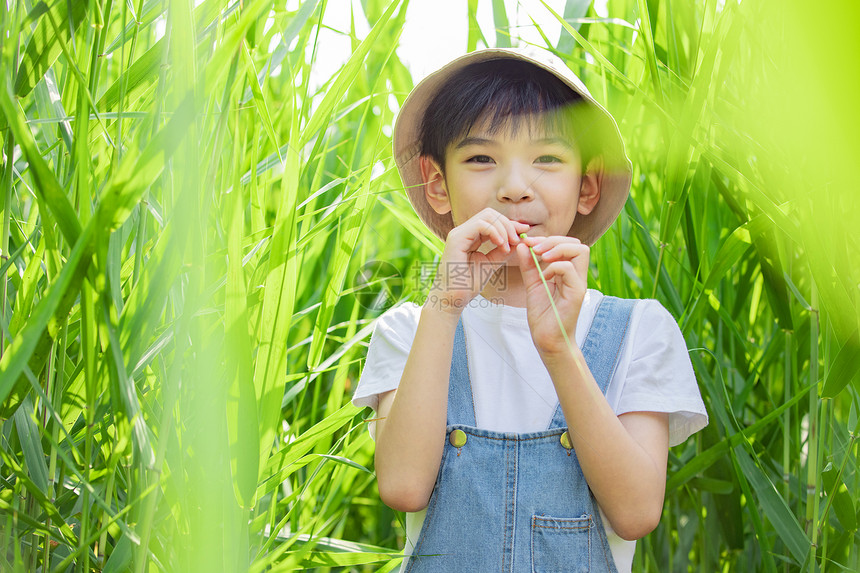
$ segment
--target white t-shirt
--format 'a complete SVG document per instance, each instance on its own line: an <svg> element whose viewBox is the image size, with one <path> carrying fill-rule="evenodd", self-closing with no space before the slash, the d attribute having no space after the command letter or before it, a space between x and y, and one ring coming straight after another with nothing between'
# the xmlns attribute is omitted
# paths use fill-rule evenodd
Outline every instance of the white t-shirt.
<svg viewBox="0 0 860 573"><path fill-rule="evenodd" d="M553 384L531 338L525 308L497 305L479 295L463 310L462 319L466 341L469 372L478 427L499 432L530 432L546 430L559 403ZM657 300L643 299L634 305L627 336L618 364L606 392L606 399L617 415L638 410L669 413L669 445L677 445L707 425L708 420L682 334L670 313ZM380 394L397 388L417 329L421 307L413 303L405 303L388 311L378 319L369 346L365 365L352 401L358 407L369 406L376 410ZM630 573L636 541L625 541L616 535L604 516L603 521L619 573ZM581 347L603 294L590 288L584 299L575 335L576 343ZM405 554L410 554L420 532L425 511L406 514L407 540Z"/></svg>

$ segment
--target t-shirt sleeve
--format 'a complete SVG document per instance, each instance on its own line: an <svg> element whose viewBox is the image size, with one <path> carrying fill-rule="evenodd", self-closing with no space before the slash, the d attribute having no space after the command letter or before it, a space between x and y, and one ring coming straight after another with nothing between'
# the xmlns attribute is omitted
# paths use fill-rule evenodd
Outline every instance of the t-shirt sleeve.
<svg viewBox="0 0 860 573"><path fill-rule="evenodd" d="M658 301L649 299L637 302L639 315L633 327L628 343L632 345L630 360L616 414L637 411L665 412L669 414L669 446L678 445L707 425L708 418L689 356L685 340L674 318Z"/></svg>
<svg viewBox="0 0 860 573"><path fill-rule="evenodd" d="M378 318L369 344L365 364L352 399L353 404L358 407L370 406L374 411L378 408L379 395L398 387L415 335L421 307L413 303L405 303L387 311Z"/></svg>

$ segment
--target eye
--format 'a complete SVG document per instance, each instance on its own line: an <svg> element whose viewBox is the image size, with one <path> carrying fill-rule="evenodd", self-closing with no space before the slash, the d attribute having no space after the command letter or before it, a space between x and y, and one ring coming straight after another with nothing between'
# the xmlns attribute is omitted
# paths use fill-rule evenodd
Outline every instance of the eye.
<svg viewBox="0 0 860 573"><path fill-rule="evenodd" d="M493 159L486 155L476 155L467 159L467 162L471 163L488 164L492 163Z"/></svg>
<svg viewBox="0 0 860 573"><path fill-rule="evenodd" d="M559 157L552 155L542 155L536 159L536 163L560 163L563 161Z"/></svg>

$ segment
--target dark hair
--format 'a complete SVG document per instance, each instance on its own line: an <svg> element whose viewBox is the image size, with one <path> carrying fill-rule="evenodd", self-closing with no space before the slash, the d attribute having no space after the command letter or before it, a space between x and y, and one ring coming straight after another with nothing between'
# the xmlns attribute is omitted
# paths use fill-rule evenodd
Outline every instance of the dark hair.
<svg viewBox="0 0 860 573"><path fill-rule="evenodd" d="M492 133L509 126L515 133L520 126L520 119L542 115L544 128L566 137L579 148L584 168L586 164L585 152L573 136L575 121L571 112L584 99L553 74L531 63L513 59L495 59L468 65L451 76L439 89L425 111L419 134L421 153L433 159L444 169L445 151L450 144L468 133L478 120L489 119L489 129Z"/></svg>

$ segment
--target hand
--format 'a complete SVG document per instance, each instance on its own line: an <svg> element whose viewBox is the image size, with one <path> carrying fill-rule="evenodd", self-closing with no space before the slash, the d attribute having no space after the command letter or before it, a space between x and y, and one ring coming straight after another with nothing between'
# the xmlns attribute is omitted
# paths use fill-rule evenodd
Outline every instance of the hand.
<svg viewBox="0 0 860 573"><path fill-rule="evenodd" d="M543 274L569 340L574 346L576 325L587 288L587 278L589 259L589 247L581 243L578 239L566 236L527 237L516 248L526 293L527 316L533 340L540 354L546 358L570 351L564 338L546 291L528 247L532 247L542 264Z"/></svg>
<svg viewBox="0 0 860 573"><path fill-rule="evenodd" d="M512 246L521 243L518 233L528 231L529 225L511 220L492 208L485 208L449 232L433 284L428 295L427 303L437 309L459 315L463 308L482 290L493 274L511 252ZM488 240L496 246L486 253L477 250Z"/></svg>

